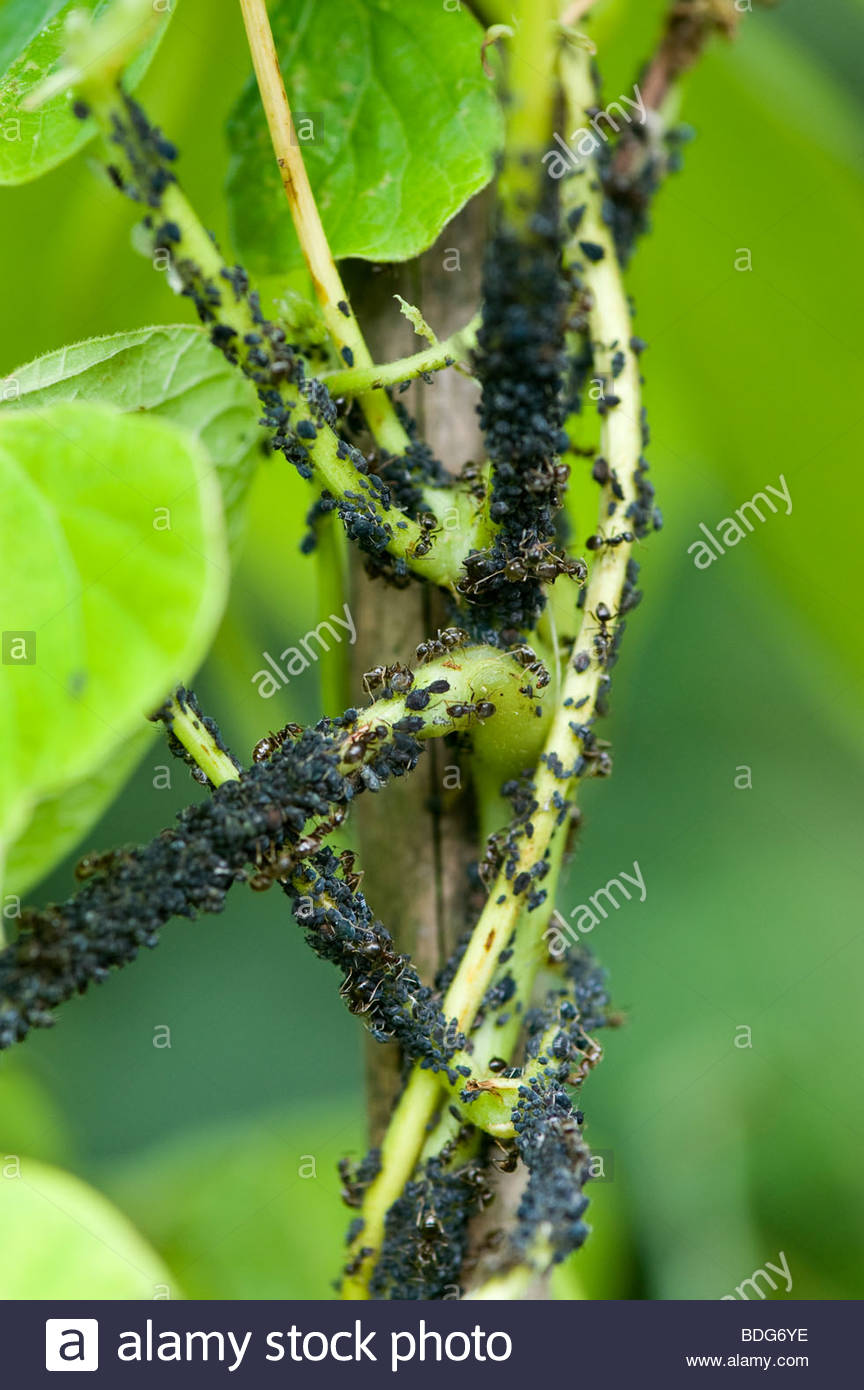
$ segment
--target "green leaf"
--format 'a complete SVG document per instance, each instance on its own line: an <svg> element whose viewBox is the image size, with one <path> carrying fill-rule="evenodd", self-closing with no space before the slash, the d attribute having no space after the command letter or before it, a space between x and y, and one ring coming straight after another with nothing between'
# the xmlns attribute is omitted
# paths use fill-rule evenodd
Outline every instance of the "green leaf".
<svg viewBox="0 0 864 1390"><path fill-rule="evenodd" d="M5 868L5 887L7 892L20 895L41 879L53 865L70 852L111 803L134 769L146 748L153 740L154 730L148 726L135 732L126 743L113 752L109 761L55 796L46 797L35 806L26 825L26 831L8 849Z"/></svg>
<svg viewBox="0 0 864 1390"><path fill-rule="evenodd" d="M401 261L429 247L446 223L492 177L494 153L502 139L501 117L492 85L481 67L482 30L466 9L400 0L332 0L324 23L314 0L280 0L270 7L274 36L303 154L331 249L336 259L353 256L380 261ZM232 154L228 183L234 240L243 258L259 273L278 272L301 258L277 168L254 77L243 91L227 128Z"/></svg>
<svg viewBox="0 0 864 1390"><path fill-rule="evenodd" d="M344 1236L351 1217L341 1200L337 1163L346 1154L355 1162L364 1155L363 1119L355 1097L334 1096L326 1105L306 1103L293 1107L290 1122L280 1116L253 1117L174 1140L132 1160L112 1182L111 1190L171 1266L190 1298L330 1298L344 1255Z"/></svg>
<svg viewBox="0 0 864 1390"><path fill-rule="evenodd" d="M8 0L0 9L0 184L19 184L34 179L72 156L94 136L97 126L91 121L80 121L72 114L68 92L59 93L34 112L23 109L24 98L50 73L58 68L65 48L65 23L71 10L102 16L117 6L117 0ZM125 74L124 83L131 91L144 74L157 48L172 11L167 9L154 36L148 38ZM152 26L152 10L147 13L147 33Z"/></svg>
<svg viewBox="0 0 864 1390"><path fill-rule="evenodd" d="M0 1228L3 1232L3 1259L0 1263L0 1299L145 1299L180 1295L171 1273L121 1212L96 1191L68 1173L27 1158L6 1155L0 1180Z"/></svg>
<svg viewBox="0 0 864 1390"><path fill-rule="evenodd" d="M46 868L98 813L127 773L132 755L127 742L176 680L189 678L207 650L220 616L227 590L227 561L219 489L204 449L190 433L149 416L125 416L104 407L64 402L37 412L0 412L0 488L4 497L0 544L6 562L0 580L0 626L4 634L0 676L0 850L8 849L46 798L71 797L68 805L41 808L32 845L11 855L13 865L27 880Z"/></svg>
<svg viewBox="0 0 864 1390"><path fill-rule="evenodd" d="M205 331L197 327L181 325L152 327L84 341L47 354L17 369L0 386L7 406L39 407L61 401L90 401L109 404L125 412L147 411L197 433L214 463L221 486L231 548L236 549L242 534L245 498L251 478L261 460L265 435L256 423L260 413L255 389L211 344Z"/></svg>
<svg viewBox="0 0 864 1390"><path fill-rule="evenodd" d="M60 1104L51 1087L22 1063L18 1052L14 1057L7 1055L0 1073L0 1165L4 1155L28 1153L50 1162L65 1163L73 1146L72 1137Z"/></svg>

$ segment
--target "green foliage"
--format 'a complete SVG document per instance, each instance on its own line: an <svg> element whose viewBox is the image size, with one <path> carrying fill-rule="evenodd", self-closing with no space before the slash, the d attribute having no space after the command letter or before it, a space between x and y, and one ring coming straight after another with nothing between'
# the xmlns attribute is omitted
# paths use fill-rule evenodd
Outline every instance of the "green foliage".
<svg viewBox="0 0 864 1390"><path fill-rule="evenodd" d="M207 456L193 436L166 422L141 416L127 417L102 406L65 403L37 412L4 412L0 418L0 477L4 499L0 545L6 560L0 590L5 631L30 633L0 667L0 785L3 810L0 841L7 852L40 802L73 789L73 805L46 809L28 839L26 858L19 863L12 848L9 876L14 884L45 870L105 804L110 762L178 678L191 675L209 645L225 600L227 569L221 500ZM124 751L115 770L114 789L128 774L129 758ZM100 769L89 789L77 786Z"/></svg>
<svg viewBox="0 0 864 1390"><path fill-rule="evenodd" d="M13 1176L9 1158L0 1186L0 1227L3 1233L3 1259L0 1263L0 1297L20 1299L151 1299L168 1289L175 1298L180 1292L171 1274L121 1213L95 1190L69 1174L26 1157L12 1161L20 1164L20 1176Z"/></svg>
<svg viewBox="0 0 864 1390"><path fill-rule="evenodd" d="M73 155L96 134L93 122L81 122L72 115L67 92L60 92L35 111L25 110L23 103L30 92L58 67L65 48L64 32L67 16L73 11L85 11L100 17L115 8L118 0L8 0L0 9L0 184L19 184L37 178ZM169 9L154 36L147 39L128 71L128 83L133 87L143 76L156 50L171 13Z"/></svg>
<svg viewBox="0 0 864 1390"><path fill-rule="evenodd" d="M641 555L646 600L629 624L604 735L614 740L614 791L590 787L563 913L638 857L649 891L598 926L591 943L607 965L628 1025L606 1040L607 1061L585 1084L590 1144L614 1155L614 1179L591 1190L593 1236L573 1265L588 1297L719 1297L784 1248L796 1282L791 1297L858 1297L864 1287L864 1220L858 1136L850 1105L850 1068L859 1064L857 827L861 770L852 741L855 680L859 658L848 615L856 560L853 507L837 506L857 485L854 425L857 357L848 294L851 236L860 214L860 162L848 134L860 128L861 108L790 34L802 6L745 16L737 46L718 46L689 84L683 114L698 129L681 174L665 186L632 270L653 438L649 455L668 529ZM332 1182L327 1200L284 1154L316 1153L327 1124L311 1119L292 1086L321 1094L321 1059L340 1055L340 1081L360 1095L362 1051L343 1045L331 981L282 925L274 897L231 902L205 944L181 934L31 1045L82 1151L163 1252L188 1248L181 1285L202 1295L327 1294L343 1230L330 1168L318 1158L318 1182ZM39 186L0 195L0 249L7 268L4 361L110 326L177 314L159 279L116 251L115 204L94 197L81 161ZM244 754L263 727L245 672L263 645L296 641L312 620L313 570L296 552L304 505L304 485L277 460L259 475L248 543L232 597L234 643L221 638L207 698ZM216 118L248 66L234 0L184 0L183 22L169 33L172 61L152 74L149 104L175 135L205 197L220 173L199 101L179 110L177 70ZM699 520L721 516L785 470L795 514L772 519L702 576L685 553ZM605 10L623 15L601 50L608 99L630 89L663 5L610 0ZM93 841L115 842L165 821L165 797L141 777ZM198 1046L159 1054L173 1069L132 1063L138 1028L192 1009ZM29 1098L0 1084L0 1142L37 1131ZM273 701L272 721L317 714L316 672L309 672ZM230 1028L208 1003L226 977L233 980ZM843 42L839 0L830 0L815 27ZM258 1112L291 1094L291 1118L263 1130ZM753 764L753 791L732 788L736 764ZM359 1145L357 1128L332 1137L331 1156ZM238 937L255 924L257 948L238 964ZM733 1048L736 1025L753 1022L754 1048ZM214 24L237 41L211 48L199 40ZM753 248L753 273L734 272L736 247ZM64 1297L80 1290L69 1268L50 1286ZM239 1120L213 1139L229 1104ZM116 1151L135 1144L135 1156L120 1167ZM118 1096L119 1110L106 1115L104 1094ZM256 1065L259 1047L282 1064ZM47 259L43 224L57 241Z"/></svg>
<svg viewBox="0 0 864 1390"><path fill-rule="evenodd" d="M168 1144L121 1172L112 1189L176 1273L188 1297L307 1299L330 1297L346 1221L336 1164L348 1152L357 1160L364 1151L361 1117L335 1096L327 1106L299 1107L289 1119L258 1120L207 1132L185 1143Z"/></svg>
<svg viewBox="0 0 864 1390"><path fill-rule="evenodd" d="M142 329L78 343L47 354L15 370L10 377L18 395L7 404L34 408L60 401L91 401L110 405L126 413L146 411L197 434L215 465L222 492L230 545L235 552L243 532L245 498L249 484L263 455L264 435L256 423L259 410L254 386L236 371L211 344L203 328L178 325Z"/></svg>
<svg viewBox="0 0 864 1390"><path fill-rule="evenodd" d="M845 597L857 587L857 510L837 505L858 433L848 405L858 395L858 345L837 275L864 232L861 156L847 136L860 122L860 114L837 85L762 17L744 25L735 46L718 46L688 87L685 113L697 136L685 151L685 169L660 193L654 217L657 228L634 259L632 280L641 328L652 348L643 358L660 493L690 510L689 542L699 538L698 521L714 523L784 473L792 496L792 514L774 516L697 579L708 586L748 548L757 554L764 586L770 586L789 620L779 625L793 645L798 680L849 730L858 730L864 647L848 640L849 618ZM839 691L812 656L824 642L844 679ZM665 543L652 552L652 577L677 559ZM830 564L815 564L815 538L830 542ZM818 212L804 233L801 189ZM717 197L720 188L736 189L734 200Z"/></svg>
<svg viewBox="0 0 864 1390"><path fill-rule="evenodd" d="M60 1107L50 1088L40 1081L20 1058L7 1058L0 1074L0 1156L29 1154L54 1163L67 1163L71 1146L68 1128Z"/></svg>
<svg viewBox="0 0 864 1390"><path fill-rule="evenodd" d="M125 783L152 740L153 732L148 725L133 732L115 751L104 764L95 765L90 773L74 781L57 794L46 795L36 803L23 830L9 848L5 868L5 889L11 893L23 893L39 881L61 857L77 845L90 827L109 806Z"/></svg>
<svg viewBox="0 0 864 1390"><path fill-rule="evenodd" d="M315 0L280 0L269 11L298 136L326 234L335 258L355 256L378 261L402 261L426 249L463 204L490 180L502 121L492 85L483 73L480 58L482 31L466 9L445 10L441 5L406 5L399 0L334 0L323 23ZM254 77L248 82L228 125L232 157L228 180L234 238L242 257L254 271L276 273L301 259L275 161Z"/></svg>

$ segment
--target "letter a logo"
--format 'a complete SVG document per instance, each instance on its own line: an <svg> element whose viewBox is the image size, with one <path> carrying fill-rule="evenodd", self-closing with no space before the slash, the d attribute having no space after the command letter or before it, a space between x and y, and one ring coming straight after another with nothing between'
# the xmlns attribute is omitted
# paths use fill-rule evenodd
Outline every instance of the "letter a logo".
<svg viewBox="0 0 864 1390"><path fill-rule="evenodd" d="M98 1319L74 1319L54 1318L45 1320L45 1363L47 1371L96 1371L98 1367Z"/></svg>

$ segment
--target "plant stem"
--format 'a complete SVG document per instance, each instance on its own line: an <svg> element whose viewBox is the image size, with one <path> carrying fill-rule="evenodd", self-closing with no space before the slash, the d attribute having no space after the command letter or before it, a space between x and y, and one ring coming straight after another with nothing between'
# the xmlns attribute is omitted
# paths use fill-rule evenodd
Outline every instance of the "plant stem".
<svg viewBox="0 0 864 1390"><path fill-rule="evenodd" d="M527 909L512 885L519 875L545 860L554 883L566 835L566 820L560 812L561 800L569 800L590 764L584 761L598 698L607 680L607 655L597 638L604 631L614 635L625 590L632 541L601 547L592 564L577 636L562 684L561 701L535 775L536 810L531 817L532 833L521 840L515 870L499 872L442 1008L467 1033L495 973L498 957L517 927L521 972L542 960L545 913ZM597 373L614 385L620 403L604 412L600 445L610 466L610 479L601 488L597 531L604 536L615 523L629 525L629 513L639 505L638 479L642 442L640 378L636 354L630 347L630 311L612 239L602 217L602 192L594 164L564 185L570 207L587 203L578 237L601 245L604 257L583 266L583 279L591 300L589 322ZM368 1298L368 1282L383 1233L387 1209L412 1172L440 1098L441 1083L430 1087L428 1075L415 1067L389 1129L378 1178L368 1187L362 1213L364 1224L353 1249L370 1251L343 1284L343 1297ZM568 46L561 61L572 115L578 123L593 96L587 55ZM624 355L624 365L614 377L612 358L617 351ZM570 259L585 258L577 243L570 248ZM598 619L606 607L609 622Z"/></svg>
<svg viewBox="0 0 864 1390"><path fill-rule="evenodd" d="M327 241L295 130L264 0L240 0L253 64L277 162L297 234L330 335L344 359L348 353L355 367L363 370L373 368L373 362ZM394 454L404 453L411 443L387 395L364 388L358 399L371 432L379 446Z"/></svg>
<svg viewBox="0 0 864 1390"><path fill-rule="evenodd" d="M219 747L214 737L194 712L189 710L179 691L171 697L164 719L178 740L206 775L213 786L218 786L229 780L237 780L240 774L231 756Z"/></svg>
<svg viewBox="0 0 864 1390"><path fill-rule="evenodd" d="M425 534L419 525L399 508L384 504L363 473L358 469L333 428L317 419L300 387L288 379L279 383L278 392L291 413L291 430L296 433L298 426L309 426L314 433L303 439L317 483L337 498L359 497L388 534L386 550L403 561L413 572L452 592L462 566L457 537L447 536L425 554L413 553ZM208 326L214 321L234 332L228 349L229 357L259 387L259 394L271 396L275 388L268 380L261 384L261 369L249 365L250 340L259 341L261 325L254 315L248 295L231 294L226 283L227 268L218 247L209 236L176 181L169 182L161 194L160 212L181 238L169 247L174 267L191 294L200 283L221 287L219 304L201 314ZM117 140L116 122L120 122L126 139L134 140L136 133L123 123L124 114L116 95L91 97L92 111L107 138L108 164L123 162L122 146ZM134 188L134 170L127 168L123 170ZM157 228L153 233L155 246L159 233Z"/></svg>
<svg viewBox="0 0 864 1390"><path fill-rule="evenodd" d="M439 370L466 360L475 345L481 318L479 313L467 324L448 338L421 351L390 363L323 372L320 377L333 396L355 395L397 385L431 371Z"/></svg>
<svg viewBox="0 0 864 1390"><path fill-rule="evenodd" d="M505 157L499 181L498 192L504 217L515 227L530 222L537 207L537 197L543 170L541 156L552 132L556 87L555 74L557 5L554 0L517 0L515 8L515 34L510 44L507 86L508 100Z"/></svg>

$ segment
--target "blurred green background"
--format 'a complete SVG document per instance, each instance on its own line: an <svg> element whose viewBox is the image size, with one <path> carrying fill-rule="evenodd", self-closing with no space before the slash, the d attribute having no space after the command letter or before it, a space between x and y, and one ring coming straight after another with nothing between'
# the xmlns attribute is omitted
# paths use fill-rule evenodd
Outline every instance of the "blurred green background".
<svg viewBox="0 0 864 1390"><path fill-rule="evenodd" d="M606 1058L583 1092L590 1144L606 1156L608 1179L592 1188L593 1237L577 1262L589 1298L720 1298L784 1251L796 1298L859 1298L864 1292L864 1217L861 1019L861 644L858 631L861 387L862 95L855 85L864 44L864 7L850 0L792 1L745 19L737 45L717 44L687 87L683 116L697 130L682 173L667 183L632 269L653 437L649 455L667 526L641 553L646 600L631 620L607 731L615 746L614 780L587 789L585 823L561 902L565 911L638 860L648 895L613 912L591 937L628 1024L606 1040ZM166 1263L167 1273L124 1251L138 1296L166 1285L173 1297L312 1297L329 1295L344 1225L334 1162L363 1148L360 1032L338 1000L333 972L310 956L278 895L236 894L222 918L171 925L157 951L64 1011L56 1030L32 1038L0 1066L0 1151L58 1163L114 1200ZM90 174L85 153L34 185L0 191L0 374L63 342L189 315L129 243L133 212ZM282 463L264 464L253 495L248 540L227 617L198 689L232 745L245 755L266 727L319 712L315 668L264 707L248 679L269 641L291 642L308 628L316 607L314 568L297 553L307 496ZM182 150L182 178L208 224L225 240L223 122L248 69L235 0L183 0L140 95ZM84 847L143 840L198 791L175 763L171 791L152 788L166 753L156 740L133 781ZM782 472L794 503L701 573L686 546ZM632 0L601 52L608 97L630 90L663 4ZM87 1293L74 1266L43 1272L42 1293ZM72 860L33 895L39 903L68 892ZM171 1027L171 1049L152 1045L160 1025ZM734 268L746 247L753 269Z"/></svg>

